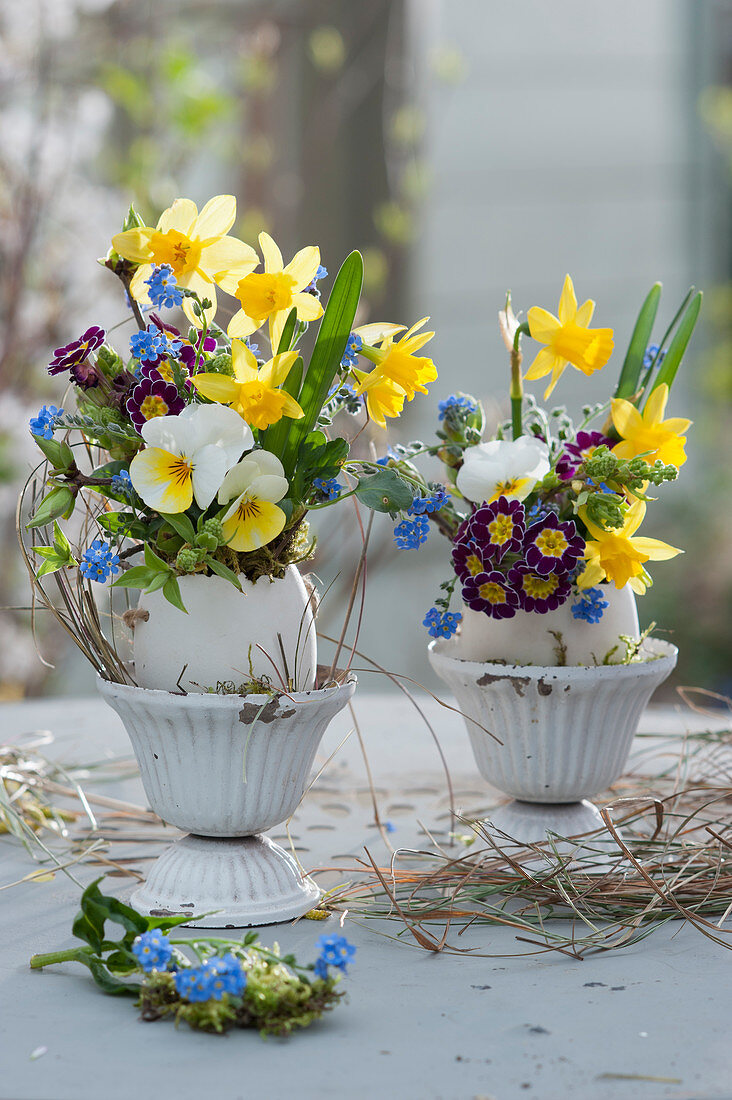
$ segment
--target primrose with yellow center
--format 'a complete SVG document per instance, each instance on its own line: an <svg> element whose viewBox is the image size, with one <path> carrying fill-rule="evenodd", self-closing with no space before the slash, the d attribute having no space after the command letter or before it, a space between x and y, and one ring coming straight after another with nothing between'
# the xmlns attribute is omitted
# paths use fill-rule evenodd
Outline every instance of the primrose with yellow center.
<svg viewBox="0 0 732 1100"><path fill-rule="evenodd" d="M523 561L509 569L508 580L517 592L521 609L528 612L544 613L557 608L567 599L571 591L570 573L562 571L545 574L539 573Z"/></svg>

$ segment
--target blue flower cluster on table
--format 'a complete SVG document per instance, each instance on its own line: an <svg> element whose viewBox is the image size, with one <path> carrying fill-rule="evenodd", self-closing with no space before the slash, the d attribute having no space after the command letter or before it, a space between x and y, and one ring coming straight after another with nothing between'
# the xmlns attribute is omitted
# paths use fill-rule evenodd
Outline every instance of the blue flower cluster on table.
<svg viewBox="0 0 732 1100"><path fill-rule="evenodd" d="M44 406L39 411L36 417L30 419L29 424L32 435L49 440L53 437L54 431L65 411L58 408L54 405Z"/></svg>
<svg viewBox="0 0 732 1100"><path fill-rule="evenodd" d="M229 953L221 957L212 957L198 967L176 971L174 980L177 993L191 1002L203 1002L211 1000L222 1000L224 993L239 997L246 987L247 979L241 960Z"/></svg>
<svg viewBox="0 0 732 1100"><path fill-rule="evenodd" d="M321 952L314 965L314 970L316 977L326 980L328 976L328 968L333 967L346 973L348 964L353 961L357 948L350 944L344 936L333 934L326 934L319 937L315 945Z"/></svg>
<svg viewBox="0 0 732 1100"><path fill-rule="evenodd" d="M84 553L80 565L80 572L84 578L101 583L105 582L110 576L119 573L119 556L113 552L111 545L105 541L95 539Z"/></svg>
<svg viewBox="0 0 732 1100"><path fill-rule="evenodd" d="M184 294L178 286L171 265L165 264L155 268L150 278L146 280L146 284L150 301L155 308L166 308L171 309L182 304Z"/></svg>

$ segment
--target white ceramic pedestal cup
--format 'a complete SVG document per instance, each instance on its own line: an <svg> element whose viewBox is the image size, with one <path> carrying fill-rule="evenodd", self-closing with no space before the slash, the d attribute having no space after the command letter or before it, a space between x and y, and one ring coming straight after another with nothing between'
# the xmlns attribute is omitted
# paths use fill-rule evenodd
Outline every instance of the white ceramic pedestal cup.
<svg viewBox="0 0 732 1100"><path fill-rule="evenodd" d="M482 776L494 787L512 796L514 801L494 812L485 825L494 830L498 843L505 846L504 834L521 844L545 841L549 832L569 838L604 827L599 811L588 799L609 787L623 773L640 717L653 692L674 669L678 650L669 643L652 639L642 643L643 661L624 665L580 666L543 666L480 662L461 659L456 639L434 641L429 647L429 659L437 675L449 686L463 714L477 764Z"/></svg>
<svg viewBox="0 0 732 1100"><path fill-rule="evenodd" d="M130 737L151 808L165 821L190 833L170 846L153 865L145 882L132 893L131 902L142 913L208 915L195 924L202 927L244 927L294 919L318 903L321 891L303 874L290 854L261 833L287 820L302 799L320 741L329 723L351 698L357 682L353 676L344 684L313 691L293 692L286 696L176 695L165 691L125 686L98 678L98 688L105 701L119 714Z"/></svg>

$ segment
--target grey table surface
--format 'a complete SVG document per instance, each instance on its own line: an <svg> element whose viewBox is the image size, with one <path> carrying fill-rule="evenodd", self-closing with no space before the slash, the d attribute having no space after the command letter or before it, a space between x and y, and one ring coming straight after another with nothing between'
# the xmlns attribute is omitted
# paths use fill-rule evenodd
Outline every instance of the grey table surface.
<svg viewBox="0 0 732 1100"><path fill-rule="evenodd" d="M70 925L78 904L78 888L61 873L52 882L19 884L0 893L0 1100L108 1100L216 1096L226 1100L334 1097L463 1100L666 1098L732 1098L731 994L728 953L676 921L634 947L577 961L557 953L523 954L512 930L499 927L472 929L468 944L481 956L432 954L394 938L396 924L345 918L345 933L359 950L347 979L348 1003L291 1040L261 1040L256 1033L235 1031L222 1038L140 1021L130 1001L104 996L76 966L30 972L30 954L71 945ZM451 826L444 777L433 739L407 701L399 695L361 695L355 704L382 815L394 825L394 846L422 845L419 821L444 838ZM350 734L306 798L293 824L293 840L306 867L352 863L367 844L377 859L389 858L374 822L364 763L355 734ZM4 704L0 709L0 740L13 742L29 731L48 728L56 737L48 752L67 763L129 755L129 745L118 717L96 698ZM476 772L461 719L428 700L424 707L437 732L450 768L459 809L472 814L491 802L491 794ZM338 924L333 917L328 923L307 921L263 929L263 943L276 941L305 961L313 958L316 937ZM0 887L30 872L29 856L13 840L0 839ZM673 737L695 721L692 714L647 711L641 729L666 729ZM346 711L327 732L320 758L322 765L354 726ZM145 803L139 779L130 779L104 792ZM622 1079L621 1075L677 1079L675 1084ZM107 881L122 897L131 887L120 879ZM94 870L81 867L79 878L90 881Z"/></svg>

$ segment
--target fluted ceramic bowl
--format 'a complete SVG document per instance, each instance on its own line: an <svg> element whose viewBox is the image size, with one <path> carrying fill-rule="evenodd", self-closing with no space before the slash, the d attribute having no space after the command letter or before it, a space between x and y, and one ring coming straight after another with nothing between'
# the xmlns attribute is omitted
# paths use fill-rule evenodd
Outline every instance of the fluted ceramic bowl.
<svg viewBox="0 0 732 1100"><path fill-rule="evenodd" d="M449 686L462 710L478 768L487 782L518 800L491 817L494 825L501 820L517 841L527 842L544 839L547 829L568 837L603 826L599 813L587 799L610 786L623 773L640 716L654 691L668 676L676 665L677 649L666 642L652 639L642 643L643 660L625 665L540 667L466 661L454 656L455 646L441 640L429 646L429 659L437 675Z"/></svg>
<svg viewBox="0 0 732 1100"><path fill-rule="evenodd" d="M99 693L121 718L132 743L150 806L163 820L191 834L174 844L153 865L145 883L132 896L133 905L149 912L217 913L196 923L209 927L240 927L290 919L312 908L320 894L313 881L303 877L291 856L260 833L288 819L302 799L320 741L329 723L351 698L357 682L353 676L345 684L273 698L267 695L225 696L196 694L178 695L161 690L132 687L98 679Z"/></svg>

